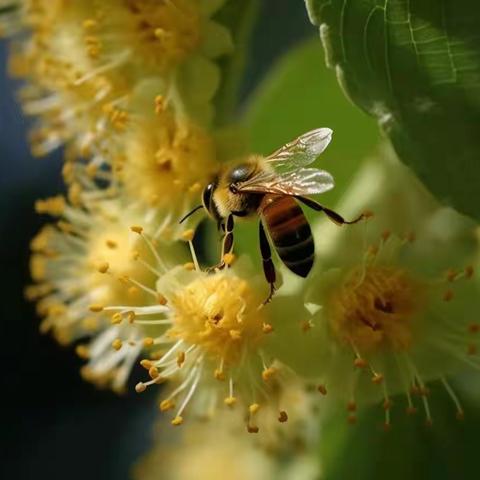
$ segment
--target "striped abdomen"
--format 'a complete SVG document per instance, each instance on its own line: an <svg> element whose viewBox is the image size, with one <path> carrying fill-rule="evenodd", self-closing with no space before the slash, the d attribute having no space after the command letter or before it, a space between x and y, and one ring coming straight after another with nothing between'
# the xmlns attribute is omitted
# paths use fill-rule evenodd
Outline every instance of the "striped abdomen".
<svg viewBox="0 0 480 480"><path fill-rule="evenodd" d="M291 271L300 276L306 277L313 266L314 256L314 243L309 224L300 207L294 198L287 196L265 195L260 206L259 211L263 222L269 232L272 241L279 256L284 263Z"/></svg>

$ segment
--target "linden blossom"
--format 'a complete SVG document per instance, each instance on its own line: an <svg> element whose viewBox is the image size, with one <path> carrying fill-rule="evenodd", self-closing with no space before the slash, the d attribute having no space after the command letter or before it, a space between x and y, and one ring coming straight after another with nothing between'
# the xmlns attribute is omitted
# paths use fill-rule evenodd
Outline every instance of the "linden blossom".
<svg viewBox="0 0 480 480"><path fill-rule="evenodd" d="M135 87L146 78L156 78L158 87L167 97L180 96L183 111L189 110L201 124L207 125L212 115L211 101L219 83L219 70L213 60L233 50L229 31L210 19L223 2L176 0L160 3L155 0L135 0L127 2L86 0L81 2L52 2L40 0L31 8L23 8L20 2L8 1L1 25L10 25L5 33L15 32L21 27L28 29L29 35L14 37L15 46L10 63L12 73L28 81L20 96L26 113L39 117L31 136L33 152L42 156L64 143L74 147L77 156L103 156L111 145L111 140L126 130L131 119L143 114L133 109L130 100ZM192 80L195 88L195 95L190 92ZM112 164L114 158L107 158L107 163ZM92 164L98 168L99 159ZM15 28L6 21L14 21Z"/></svg>
<svg viewBox="0 0 480 480"><path fill-rule="evenodd" d="M113 312L120 323L125 315L131 315L133 326L138 325L152 334L143 340L144 346L150 350L150 359L143 359L140 363L149 372L150 380L136 385L137 392L142 392L149 386L168 380L176 381L177 385L160 404L160 411L177 409L171 424L178 425L183 423L185 410L195 396L193 411L202 416L212 415L219 396L223 396L225 405L232 407L238 402L247 407L247 431L254 433L259 431L255 419L263 404L268 403L273 391L286 382L290 375L286 369L276 362L267 363L262 348L265 337L273 331L269 321L268 307L262 308L262 278L252 278L246 275L246 268L240 264L209 274L200 270L192 242L193 231L185 231L184 238L189 243L193 261L160 274L154 291L147 287L143 288L157 304L150 302L142 306L109 305L103 308L103 312ZM288 414L282 409L278 415L278 422L287 422ZM132 230L142 235L141 227L132 227Z"/></svg>
<svg viewBox="0 0 480 480"><path fill-rule="evenodd" d="M277 479L315 479L318 471L317 462L307 452L305 445L311 445L311 418L310 400L302 385L294 382L285 389L279 389L277 397L281 403L291 405L288 424L278 422L278 412L273 408L266 407L258 412L261 434L256 437L254 442L242 432L238 416L229 411L219 411L216 415L215 422L193 422L188 424L176 435L170 435L168 445L162 440L164 429L157 429L161 433L151 449L135 468L133 477L139 480L144 480L173 477L179 480L204 479L217 479L224 478L224 472L231 471L236 479L260 480ZM185 452L188 452L188 461L185 461ZM161 420L157 426L163 427Z"/></svg>
<svg viewBox="0 0 480 480"><path fill-rule="evenodd" d="M158 255L152 243L157 241L147 233L142 233L144 240L140 240L129 228L130 221L141 220L145 222L147 232L156 230L155 224L146 220L145 212L131 207L124 208L121 199L103 199L87 202L87 206L72 207L62 196L37 202L37 211L61 217L56 225L46 225L32 241L31 273L35 284L27 288L26 293L29 298L37 301L37 310L43 318L41 329L45 332L51 330L60 343L70 343L86 337L91 339L89 343L77 345L77 353L89 363L82 369L82 376L100 385L110 385L116 390L123 390L133 364L143 347L141 340L145 335L139 324L132 325L134 319L130 312L125 315L129 322L121 322L119 317L110 319L103 311L106 304L120 302L127 305L134 305L154 291L155 280L160 273L158 269L151 266L152 258ZM156 247L162 251L168 261L177 262L180 256L175 246L160 244ZM159 263L157 268L166 270L165 263Z"/></svg>
<svg viewBox="0 0 480 480"><path fill-rule="evenodd" d="M290 335L289 350L278 344L267 345L267 350L299 373L318 382L318 389L330 406L345 405L349 422L355 422L358 405L379 401L385 413L385 427L389 428L393 394L404 394L407 414L416 413L419 404L424 411L426 424L432 423L427 382L439 381L450 396L458 418L464 415L459 399L447 379L448 375L467 368L479 369L477 326L474 313L480 310L480 297L472 263L478 248L472 223L451 211L432 204L431 198L398 167L382 166L382 170L395 173L396 185L365 202L358 198L359 185L352 185L352 197L347 196L345 203L373 206L378 213L362 224L332 235L328 225L322 225L322 234L331 240L320 253L321 259L307 283L306 294L290 294L272 305L277 318L298 317L297 327L287 327L282 321L275 324L281 336ZM405 205L402 194L416 197L415 209L408 212L411 217L402 225L389 204ZM358 184L371 184L372 175L361 176ZM302 332L301 320L314 327ZM387 225L396 229L381 230ZM414 233L409 230L413 225L417 228ZM408 229L409 233L396 234ZM362 246L353 250L352 245Z"/></svg>

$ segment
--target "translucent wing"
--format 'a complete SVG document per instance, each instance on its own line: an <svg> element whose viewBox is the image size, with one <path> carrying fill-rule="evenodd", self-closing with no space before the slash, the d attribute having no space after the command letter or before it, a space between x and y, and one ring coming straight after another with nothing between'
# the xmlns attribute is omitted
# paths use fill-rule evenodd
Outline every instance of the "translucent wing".
<svg viewBox="0 0 480 480"><path fill-rule="evenodd" d="M266 158L266 162L269 163L277 169L297 169L310 164L324 151L330 142L332 137L333 131L328 128L320 128L308 132L288 143Z"/></svg>
<svg viewBox="0 0 480 480"><path fill-rule="evenodd" d="M322 170L311 168L302 168L292 171L283 173L273 172L263 172L240 184L236 187L238 192L267 193L287 195L293 196L300 195L312 195L326 192L334 187L334 181L332 176L327 172Z"/></svg>

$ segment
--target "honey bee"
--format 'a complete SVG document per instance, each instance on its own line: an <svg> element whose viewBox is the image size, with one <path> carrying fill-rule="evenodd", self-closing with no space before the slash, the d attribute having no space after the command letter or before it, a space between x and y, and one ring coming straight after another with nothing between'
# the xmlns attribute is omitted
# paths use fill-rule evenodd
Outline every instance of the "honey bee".
<svg viewBox="0 0 480 480"><path fill-rule="evenodd" d="M253 155L244 161L222 169L204 189L202 195L202 204L187 214L180 222L202 207L217 222L219 229L223 231L222 260L215 268L223 268L225 255L232 252L234 240L233 234L235 217L259 217L259 239L265 277L270 286L270 292L264 304L270 301L275 291L276 274L271 253L270 242L272 243L279 257L289 270L302 277L307 277L314 263L315 247L310 226L298 202L323 213L330 219L339 225L356 223L362 219L363 215L352 221L347 221L337 213L321 205L307 196L326 192L334 187L334 180L330 173L316 168L304 168L310 164L326 149L332 138L332 130L328 128L320 128L308 132L288 143L267 157Z"/></svg>

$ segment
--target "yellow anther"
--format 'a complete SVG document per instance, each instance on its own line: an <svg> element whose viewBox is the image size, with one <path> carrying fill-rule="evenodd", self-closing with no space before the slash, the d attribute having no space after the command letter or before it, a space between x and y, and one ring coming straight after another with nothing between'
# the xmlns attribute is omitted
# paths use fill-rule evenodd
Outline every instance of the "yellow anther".
<svg viewBox="0 0 480 480"><path fill-rule="evenodd" d="M468 326L468 331L473 334L475 334L479 332L480 330L480 324L476 323L473 323Z"/></svg>
<svg viewBox="0 0 480 480"><path fill-rule="evenodd" d="M157 301L159 305L166 305L168 302L166 297L159 293L157 295Z"/></svg>
<svg viewBox="0 0 480 480"><path fill-rule="evenodd" d="M189 187L189 192L192 193L196 193L200 191L202 187L200 183L198 182L197 182L193 184Z"/></svg>
<svg viewBox="0 0 480 480"><path fill-rule="evenodd" d="M195 264L192 262L188 262L184 264L183 267L187 270L191 271L195 270Z"/></svg>
<svg viewBox="0 0 480 480"><path fill-rule="evenodd" d="M127 293L129 297L133 297L139 293L139 288L135 286L130 286L127 291Z"/></svg>
<svg viewBox="0 0 480 480"><path fill-rule="evenodd" d="M114 240L110 239L107 239L106 242L105 241L107 247L111 249L116 249L118 247L118 243Z"/></svg>
<svg viewBox="0 0 480 480"><path fill-rule="evenodd" d="M277 369L273 367L269 367L262 372L262 378L264 381L268 381L277 373Z"/></svg>
<svg viewBox="0 0 480 480"><path fill-rule="evenodd" d="M384 377L382 374L376 373L375 373L371 379L372 383L377 384L377 385L382 383L384 379Z"/></svg>
<svg viewBox="0 0 480 480"><path fill-rule="evenodd" d="M355 414L351 414L347 416L347 422L351 425L352 425L356 424L357 420L357 418Z"/></svg>
<svg viewBox="0 0 480 480"><path fill-rule="evenodd" d="M238 398L231 396L224 398L224 403L229 407L233 407L236 403Z"/></svg>
<svg viewBox="0 0 480 480"><path fill-rule="evenodd" d="M98 264L97 267L98 272L104 274L108 271L109 267L109 263L107 262L102 262Z"/></svg>
<svg viewBox="0 0 480 480"><path fill-rule="evenodd" d="M214 377L216 380L223 381L225 380L225 375L223 371L224 370L218 369L217 368L214 372Z"/></svg>
<svg viewBox="0 0 480 480"><path fill-rule="evenodd" d="M391 235L391 232L388 230L384 230L381 235L381 237L384 242L388 240L388 239Z"/></svg>
<svg viewBox="0 0 480 480"><path fill-rule="evenodd" d="M278 420L280 423L284 423L288 421L288 416L287 412L283 411L280 411L279 413Z"/></svg>
<svg viewBox="0 0 480 480"><path fill-rule="evenodd" d="M260 408L260 405L258 403L254 403L250 405L249 404L248 410L249 408L249 413L252 415L256 414Z"/></svg>
<svg viewBox="0 0 480 480"><path fill-rule="evenodd" d="M258 433L259 431L259 430L258 426L247 425L247 429L248 433Z"/></svg>
<svg viewBox="0 0 480 480"><path fill-rule="evenodd" d="M98 25L96 20L92 19L87 19L85 20L84 20L82 25L85 30L93 29L94 28Z"/></svg>
<svg viewBox="0 0 480 480"><path fill-rule="evenodd" d="M383 406L383 409L387 411L391 409L392 405L392 401L389 399L385 399L382 406Z"/></svg>
<svg viewBox="0 0 480 480"><path fill-rule="evenodd" d="M96 313L103 311L104 308L105 307L99 304L93 304L89 306L89 310Z"/></svg>
<svg viewBox="0 0 480 480"><path fill-rule="evenodd" d="M57 222L57 225L60 230L65 233L70 234L74 232L74 227L69 223L61 220Z"/></svg>
<svg viewBox="0 0 480 480"><path fill-rule="evenodd" d="M370 219L370 218L374 217L374 212L371 210L367 209L362 213L364 218L366 219Z"/></svg>
<svg viewBox="0 0 480 480"><path fill-rule="evenodd" d="M170 401L169 399L161 401L159 407L162 412L170 410L174 408L175 407L175 403L171 400Z"/></svg>
<svg viewBox="0 0 480 480"><path fill-rule="evenodd" d="M234 262L236 257L235 256L233 253L225 253L223 257L223 262L228 266L232 265Z"/></svg>
<svg viewBox="0 0 480 480"><path fill-rule="evenodd" d="M262 326L262 329L263 333L268 334L272 332L274 330L272 325L268 323L264 323Z"/></svg>
<svg viewBox="0 0 480 480"><path fill-rule="evenodd" d="M156 366L151 366L148 371L148 373L151 379L156 379L160 374Z"/></svg>
<svg viewBox="0 0 480 480"><path fill-rule="evenodd" d="M358 368L365 368L368 364L366 360L362 358L358 357L354 359L354 366Z"/></svg>
<svg viewBox="0 0 480 480"><path fill-rule="evenodd" d="M413 407L414 406L410 406L406 408L406 411L405 409L407 415L413 415L417 413L417 408Z"/></svg>
<svg viewBox="0 0 480 480"><path fill-rule="evenodd" d="M35 203L35 208L36 212L42 214L44 213L56 216L59 216L63 214L65 207L65 198L60 195L59 196L53 197L43 200L37 200Z"/></svg>
<svg viewBox="0 0 480 480"><path fill-rule="evenodd" d="M195 233L194 229L190 229L186 230L182 233L181 238L185 241L189 242L192 241L195 234Z"/></svg>
<svg viewBox="0 0 480 480"><path fill-rule="evenodd" d="M405 240L410 243L412 243L416 240L416 236L414 232L410 232L405 236Z"/></svg>
<svg viewBox="0 0 480 480"><path fill-rule="evenodd" d="M180 426L183 422L183 417L179 416L176 416L171 422L172 425L175 426Z"/></svg>
<svg viewBox="0 0 480 480"><path fill-rule="evenodd" d="M123 318L120 312L117 312L113 314L111 318L111 323L115 325L119 324L122 322Z"/></svg>
<svg viewBox="0 0 480 480"><path fill-rule="evenodd" d="M466 278L472 278L474 274L474 267L470 265L465 268L465 274Z"/></svg>
<svg viewBox="0 0 480 480"><path fill-rule="evenodd" d="M140 382L135 385L135 390L137 393L141 393L145 391L147 387L143 382Z"/></svg>
<svg viewBox="0 0 480 480"><path fill-rule="evenodd" d="M459 272L453 269L449 269L445 274L447 281L452 282L456 279L459 273Z"/></svg>
<svg viewBox="0 0 480 480"><path fill-rule="evenodd" d="M178 352L176 360L179 368L182 366L185 361L185 352L181 351L179 352Z"/></svg>
<svg viewBox="0 0 480 480"><path fill-rule="evenodd" d="M151 337L147 337L143 339L143 345L146 347L151 347L154 343L154 339Z"/></svg>
<svg viewBox="0 0 480 480"><path fill-rule="evenodd" d="M241 340L242 336L241 337L241 332L242 331L233 329L229 331L230 336L232 339L233 340Z"/></svg>
<svg viewBox="0 0 480 480"><path fill-rule="evenodd" d="M143 359L140 361L140 365L147 370L148 370L153 366L153 362L147 359Z"/></svg>
<svg viewBox="0 0 480 480"><path fill-rule="evenodd" d="M478 350L476 345L474 344L469 344L467 347L467 354L471 356L474 355L476 355Z"/></svg>
<svg viewBox="0 0 480 480"><path fill-rule="evenodd" d="M347 411L351 412L355 412L357 408L356 402L354 401L349 401L347 404Z"/></svg>
<svg viewBox="0 0 480 480"><path fill-rule="evenodd" d="M303 332L307 332L311 330L313 326L313 324L311 320L303 320L305 321L301 322L301 328Z"/></svg>
<svg viewBox="0 0 480 480"><path fill-rule="evenodd" d="M139 226L131 226L130 229L133 232L138 234L142 234L143 230L143 227Z"/></svg>
<svg viewBox="0 0 480 480"><path fill-rule="evenodd" d="M117 351L121 349L123 344L121 340L122 339L116 338L112 343L112 347Z"/></svg>
<svg viewBox="0 0 480 480"><path fill-rule="evenodd" d="M136 315L134 311L128 311L126 314L128 322L131 324L135 321Z"/></svg>
<svg viewBox="0 0 480 480"><path fill-rule="evenodd" d="M446 302L448 302L452 300L454 296L454 294L453 290L449 289L445 291L443 295L443 300Z"/></svg>
<svg viewBox="0 0 480 480"><path fill-rule="evenodd" d="M170 34L164 29L159 27L154 30L154 34L157 39L161 39L164 38Z"/></svg>
<svg viewBox="0 0 480 480"><path fill-rule="evenodd" d="M140 254L137 250L133 250L131 253L131 259L135 261L139 259L140 255Z"/></svg>
<svg viewBox="0 0 480 480"><path fill-rule="evenodd" d="M321 395L325 395L327 394L327 390L325 385L321 384L319 386L318 384L317 390Z"/></svg>
<svg viewBox="0 0 480 480"><path fill-rule="evenodd" d="M89 359L89 350L87 346L85 345L77 345L75 349L76 354L81 358L85 360Z"/></svg>
<svg viewBox="0 0 480 480"><path fill-rule="evenodd" d="M164 96L162 95L157 95L155 98L155 113L158 114L162 113L165 109L166 105L166 101Z"/></svg>

